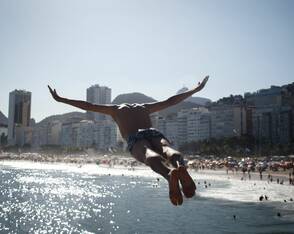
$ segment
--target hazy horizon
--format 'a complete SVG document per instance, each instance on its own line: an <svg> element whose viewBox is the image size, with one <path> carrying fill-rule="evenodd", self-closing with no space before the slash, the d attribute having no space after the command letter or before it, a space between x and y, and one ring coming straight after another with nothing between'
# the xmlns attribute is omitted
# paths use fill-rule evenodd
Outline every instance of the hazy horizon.
<svg viewBox="0 0 294 234"><path fill-rule="evenodd" d="M110 87L112 91L112 99L122 93L139 92L159 100L164 99L174 94L184 86L191 88L206 76L210 74L210 80L204 90L194 96L204 97L215 101L222 97L247 92L252 92L275 85L281 86L293 82L294 66L294 13L294 1L288 0L232 1L234 0L182 1L145 0L140 1L128 0L122 2L118 1L66 0L61 2L56 0L50 1L21 0L8 1L0 0L0 80L1 84L0 101L0 110L7 116L9 93L15 89L23 89L32 92L32 106L31 117L39 121L47 116L79 110L54 101L47 90L48 83L64 97L86 100L86 89L92 85L97 84Z"/></svg>

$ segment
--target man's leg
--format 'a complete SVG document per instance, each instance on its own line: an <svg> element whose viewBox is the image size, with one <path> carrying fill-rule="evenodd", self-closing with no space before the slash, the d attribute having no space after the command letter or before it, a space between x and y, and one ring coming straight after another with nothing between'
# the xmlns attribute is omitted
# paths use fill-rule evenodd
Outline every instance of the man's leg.
<svg viewBox="0 0 294 234"><path fill-rule="evenodd" d="M178 168L178 166L184 166L184 160L182 154L178 151L172 148L167 140L163 138L157 137L158 138L153 138L150 142L154 150L171 163L174 168Z"/></svg>
<svg viewBox="0 0 294 234"><path fill-rule="evenodd" d="M165 158L170 161L173 166L178 169L179 175L179 180L180 180L185 197L190 198L194 196L195 194L196 186L192 178L189 174L184 164L184 160L182 154L178 151L170 147L169 143L166 139L162 138L153 138L151 142L152 145L154 150Z"/></svg>
<svg viewBox="0 0 294 234"><path fill-rule="evenodd" d="M175 169L171 170L163 164L163 160L164 160L161 155L152 150L152 147L150 143L146 140L141 140L137 142L136 143L132 149L132 155L139 161L149 166L152 170L161 175L168 181L169 185L169 194L171 202L175 205L181 205L183 201L182 195L179 186L179 177L178 173Z"/></svg>

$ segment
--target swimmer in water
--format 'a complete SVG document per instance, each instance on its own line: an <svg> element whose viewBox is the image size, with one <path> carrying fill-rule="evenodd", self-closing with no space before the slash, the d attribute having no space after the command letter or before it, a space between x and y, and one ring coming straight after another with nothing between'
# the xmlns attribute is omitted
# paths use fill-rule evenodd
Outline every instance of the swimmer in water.
<svg viewBox="0 0 294 234"><path fill-rule="evenodd" d="M169 187L169 193L170 201L175 205L181 205L183 202L183 198L179 184L180 183L185 197L190 198L195 195L196 186L193 180L189 174L185 165L182 154L178 151L172 148L167 138L160 132L152 127L150 116L151 113L157 112L177 104L203 89L210 76L206 76L196 87L183 93L175 95L163 101L141 104L100 105L78 100L67 99L58 95L55 89L53 90L49 85L48 87L52 96L56 101L71 105L87 111L91 111L109 115L111 116L118 126L122 136L127 142L129 151L134 158L150 167L154 171L162 176L168 181ZM173 168L170 168L165 165L165 161L169 161Z"/></svg>

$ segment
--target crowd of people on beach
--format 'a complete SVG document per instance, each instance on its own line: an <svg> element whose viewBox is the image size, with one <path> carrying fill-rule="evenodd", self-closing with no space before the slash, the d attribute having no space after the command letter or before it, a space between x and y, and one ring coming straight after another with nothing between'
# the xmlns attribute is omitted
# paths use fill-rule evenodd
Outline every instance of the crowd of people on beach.
<svg viewBox="0 0 294 234"><path fill-rule="evenodd" d="M260 180L264 180L264 174L267 173L267 182L274 182L283 185L287 179L290 185L294 185L294 157L281 157L255 158L251 157L236 159L238 158L228 157L223 158L212 156L188 156L185 162L188 168L196 171L205 170L225 170L227 174L231 173L236 174L242 173L242 180L251 179L253 175L258 176ZM37 162L52 162L73 163L80 164L95 163L99 165L105 165L109 167L122 166L135 168L137 166L144 166L143 164L128 156L107 154L96 154L90 155L86 153L84 154L70 154L58 155L46 153L23 153L19 154L6 152L0 152L0 160L27 160Z"/></svg>
<svg viewBox="0 0 294 234"><path fill-rule="evenodd" d="M284 185L285 183L286 178L287 174L285 173L276 173L275 172L274 177L270 170L267 170L267 182L269 183L276 182L277 184ZM294 167L293 169L289 169L288 177L289 185L294 185ZM259 179L262 180L263 180L263 171L261 170L257 173L259 173ZM247 171L248 179L251 180L251 172L249 171ZM241 180L244 180L246 177L245 171L243 171L243 175L241 178ZM227 172L228 174L228 171Z"/></svg>
<svg viewBox="0 0 294 234"><path fill-rule="evenodd" d="M250 157L237 159L231 157L221 158L210 156L208 157L199 157L192 159L188 161L188 166L192 169L197 171L202 170L225 170L227 174L231 173L237 175L241 175L241 180L245 180L247 179L251 180L252 176L259 177L260 181L264 179L264 174L268 174L267 178L268 182L274 182L274 180L279 184L283 185L287 179L290 185L294 185L294 157L285 157L277 158L279 157L256 158Z"/></svg>

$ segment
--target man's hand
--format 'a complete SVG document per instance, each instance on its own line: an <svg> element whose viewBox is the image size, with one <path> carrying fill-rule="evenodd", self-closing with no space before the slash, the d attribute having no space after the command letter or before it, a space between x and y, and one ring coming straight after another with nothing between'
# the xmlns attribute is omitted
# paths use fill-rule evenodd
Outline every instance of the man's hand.
<svg viewBox="0 0 294 234"><path fill-rule="evenodd" d="M55 89L53 91L52 88L48 85L49 90L52 96L55 100L59 102L63 100L62 99L57 93Z"/></svg>
<svg viewBox="0 0 294 234"><path fill-rule="evenodd" d="M209 78L209 76L206 76L201 83L199 82L197 87L196 88L197 91L201 91L199 90L203 89Z"/></svg>

